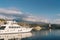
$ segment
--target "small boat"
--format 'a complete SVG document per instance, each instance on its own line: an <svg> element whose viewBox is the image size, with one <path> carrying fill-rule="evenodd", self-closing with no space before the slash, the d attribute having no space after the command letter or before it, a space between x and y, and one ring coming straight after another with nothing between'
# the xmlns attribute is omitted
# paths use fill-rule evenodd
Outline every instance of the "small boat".
<svg viewBox="0 0 60 40"><path fill-rule="evenodd" d="M16 21L7 21L7 24L4 24L0 26L0 34L7 33L18 33L25 32L29 32L33 29L31 28L29 28L28 26L28 28L18 25Z"/></svg>

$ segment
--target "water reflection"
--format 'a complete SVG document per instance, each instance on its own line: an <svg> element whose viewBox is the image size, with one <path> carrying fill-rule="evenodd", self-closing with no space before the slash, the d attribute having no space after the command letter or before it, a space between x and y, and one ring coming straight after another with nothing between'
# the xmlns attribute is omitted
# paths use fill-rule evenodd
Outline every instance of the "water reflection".
<svg viewBox="0 0 60 40"><path fill-rule="evenodd" d="M32 33L30 32L28 33L24 33L12 34L4 34L0 35L0 40L21 40L22 38L31 37L32 35Z"/></svg>
<svg viewBox="0 0 60 40"><path fill-rule="evenodd" d="M28 38L21 39L24 40L60 40L60 30L54 30L50 29L48 30L44 30L33 32L32 33L32 37Z"/></svg>

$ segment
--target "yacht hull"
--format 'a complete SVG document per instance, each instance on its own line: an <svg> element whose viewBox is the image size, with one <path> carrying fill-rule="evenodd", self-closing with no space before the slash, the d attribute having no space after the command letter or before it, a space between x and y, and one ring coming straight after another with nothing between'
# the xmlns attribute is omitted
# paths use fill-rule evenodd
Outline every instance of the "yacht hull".
<svg viewBox="0 0 60 40"><path fill-rule="evenodd" d="M26 33L31 31L33 29L31 28L27 28L29 29L24 29L20 30L22 29L18 29L14 30L16 29L10 30L12 29L8 30L0 30L0 34L6 34L10 33L8 34L12 33L10 34L17 33Z"/></svg>

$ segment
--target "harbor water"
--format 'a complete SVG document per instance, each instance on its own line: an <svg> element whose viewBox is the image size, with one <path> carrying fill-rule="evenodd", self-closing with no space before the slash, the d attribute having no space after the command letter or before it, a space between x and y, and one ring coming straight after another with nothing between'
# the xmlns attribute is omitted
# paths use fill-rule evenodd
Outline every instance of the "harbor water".
<svg viewBox="0 0 60 40"><path fill-rule="evenodd" d="M0 34L0 40L60 40L60 30L55 29L57 30L48 29L50 30L46 30L34 31L26 33L21 33L9 34Z"/></svg>

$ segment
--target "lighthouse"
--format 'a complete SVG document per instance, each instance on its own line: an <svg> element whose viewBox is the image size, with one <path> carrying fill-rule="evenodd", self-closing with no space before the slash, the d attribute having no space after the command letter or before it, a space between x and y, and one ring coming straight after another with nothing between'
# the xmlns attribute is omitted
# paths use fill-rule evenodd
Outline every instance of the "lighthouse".
<svg viewBox="0 0 60 40"><path fill-rule="evenodd" d="M51 29L51 24L49 22L49 29Z"/></svg>

